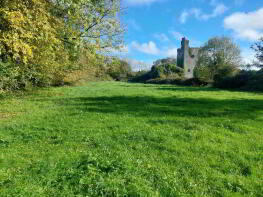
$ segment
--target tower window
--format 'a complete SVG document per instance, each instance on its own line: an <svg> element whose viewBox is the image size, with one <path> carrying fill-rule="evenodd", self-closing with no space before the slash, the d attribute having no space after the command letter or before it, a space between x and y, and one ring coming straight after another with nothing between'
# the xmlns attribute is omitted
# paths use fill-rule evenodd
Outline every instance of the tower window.
<svg viewBox="0 0 263 197"><path fill-rule="evenodd" d="M188 68L188 72L191 72L190 68L189 70Z"/></svg>

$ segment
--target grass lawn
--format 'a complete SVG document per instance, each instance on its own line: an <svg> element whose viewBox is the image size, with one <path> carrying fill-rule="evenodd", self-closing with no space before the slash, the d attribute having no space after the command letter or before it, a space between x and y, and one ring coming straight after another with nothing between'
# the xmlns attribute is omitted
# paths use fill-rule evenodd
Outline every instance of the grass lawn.
<svg viewBox="0 0 263 197"><path fill-rule="evenodd" d="M108 82L97 82L78 87L64 87L44 89L23 95L8 95L0 97L0 196L48 196L79 196L214 196L263 196L263 94L257 93L235 92L204 88L182 87L167 85L151 85Z"/></svg>

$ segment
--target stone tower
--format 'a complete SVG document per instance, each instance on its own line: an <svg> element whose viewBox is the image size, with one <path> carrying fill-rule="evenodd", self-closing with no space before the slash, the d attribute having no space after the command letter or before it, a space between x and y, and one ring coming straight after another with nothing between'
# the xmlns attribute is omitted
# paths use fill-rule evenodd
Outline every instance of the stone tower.
<svg viewBox="0 0 263 197"><path fill-rule="evenodd" d="M184 69L184 77L188 79L191 78L193 78L194 69L196 65L198 57L199 48L190 48L189 45L189 40L185 39L187 38L182 38L181 45L181 49L180 47L177 51L177 66L178 66Z"/></svg>

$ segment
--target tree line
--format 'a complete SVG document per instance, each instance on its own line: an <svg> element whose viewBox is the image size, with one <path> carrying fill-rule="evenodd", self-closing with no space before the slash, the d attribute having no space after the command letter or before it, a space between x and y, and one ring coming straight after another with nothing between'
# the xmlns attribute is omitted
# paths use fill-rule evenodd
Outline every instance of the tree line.
<svg viewBox="0 0 263 197"><path fill-rule="evenodd" d="M84 75L89 71L96 77L105 78L109 77L118 80L127 80L128 78L132 81L141 82L162 83L193 84L201 85L212 84L217 87L238 88L244 86L261 88L263 73L263 37L251 47L256 53L256 61L249 65L244 65L241 60L241 50L229 37L215 37L208 40L201 48L199 52L197 65L194 71L194 79L188 80L184 79L183 70L176 63L176 59L169 58L156 61L149 72L132 72L131 67L127 62L119 59L106 57L105 53L119 49L123 46L123 34L125 29L120 19L122 11L120 0L16 0L0 0L0 90L10 90L25 89L29 87L36 86L63 85L69 78L69 74L74 73L73 78L80 78L81 73L78 71L85 70ZM257 67L260 71L248 71L247 68Z"/></svg>

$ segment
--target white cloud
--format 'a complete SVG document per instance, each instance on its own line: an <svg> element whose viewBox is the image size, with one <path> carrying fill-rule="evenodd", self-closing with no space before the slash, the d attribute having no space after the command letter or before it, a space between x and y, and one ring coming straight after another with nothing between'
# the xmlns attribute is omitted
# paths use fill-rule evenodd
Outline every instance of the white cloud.
<svg viewBox="0 0 263 197"><path fill-rule="evenodd" d="M169 48L171 49L167 49L164 53L165 56L170 57L176 58L177 56L177 48Z"/></svg>
<svg viewBox="0 0 263 197"><path fill-rule="evenodd" d="M141 44L135 41L134 40L131 44L132 47L138 51L148 54L152 55L156 55L160 54L160 50L157 48L156 44L152 41L148 42L150 43L145 43Z"/></svg>
<svg viewBox="0 0 263 197"><path fill-rule="evenodd" d="M212 18L214 18L221 15L225 13L228 9L225 5L221 3L222 4L216 4L216 1L211 1L211 5L215 6L211 14L207 14L203 13L201 9L195 8L193 8L189 10L184 10L181 14L179 20L182 24L186 22L189 17L194 16L196 19L201 20L208 20Z"/></svg>
<svg viewBox="0 0 263 197"><path fill-rule="evenodd" d="M147 43L143 43L141 44L135 41L134 40L131 44L131 47L140 52L151 55L155 55L167 57L177 57L177 47L162 47L162 49L159 49L153 41L151 41Z"/></svg>
<svg viewBox="0 0 263 197"><path fill-rule="evenodd" d="M185 37L184 35L179 32L175 31L169 31L170 34L177 40L181 41L182 38Z"/></svg>
<svg viewBox="0 0 263 197"><path fill-rule="evenodd" d="M137 5L141 5L148 4L148 5L155 2L160 2L164 0L124 0L124 3L127 3L129 5L136 6Z"/></svg>
<svg viewBox="0 0 263 197"><path fill-rule="evenodd" d="M127 22L128 25L134 29L134 30L139 31L141 30L141 28L138 24L134 19L128 19Z"/></svg>
<svg viewBox="0 0 263 197"><path fill-rule="evenodd" d="M139 71L146 70L150 70L151 66L152 68L153 62L154 61L142 61L134 59L128 58L124 59L126 61L131 65L133 71Z"/></svg>
<svg viewBox="0 0 263 197"><path fill-rule="evenodd" d="M245 49L242 49L241 55L244 62L244 63L249 64L247 63L252 63L253 61L254 59L255 61L255 52L251 49L247 48L243 48Z"/></svg>
<svg viewBox="0 0 263 197"><path fill-rule="evenodd" d="M200 19L207 20L211 18L213 18L223 14L227 11L228 8L223 4L220 4L216 6L211 14L204 14L200 15Z"/></svg>
<svg viewBox="0 0 263 197"><path fill-rule="evenodd" d="M197 8L193 8L189 10L184 10L181 14L179 19L180 23L185 23L189 17L193 15L194 16L197 18L200 18L201 12L201 10Z"/></svg>
<svg viewBox="0 0 263 197"><path fill-rule="evenodd" d="M153 36L163 42L169 41L169 39L166 34L162 33L160 34L156 34Z"/></svg>
<svg viewBox="0 0 263 197"><path fill-rule="evenodd" d="M203 42L199 41L194 38L188 37L188 36L181 33L177 31L172 30L168 32L173 36L173 38L179 41L181 41L183 37L187 38L190 42L190 45L193 47L201 47L199 46L203 44Z"/></svg>
<svg viewBox="0 0 263 197"><path fill-rule="evenodd" d="M235 13L229 16L224 19L224 27L227 29L233 30L236 37L239 38L252 41L258 40L261 37L263 37L263 8L260 9L256 11L247 13L241 12Z"/></svg>
<svg viewBox="0 0 263 197"><path fill-rule="evenodd" d="M179 20L181 24L182 22L182 24L186 22L186 21L190 15L190 12L185 10L181 13Z"/></svg>

